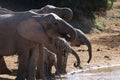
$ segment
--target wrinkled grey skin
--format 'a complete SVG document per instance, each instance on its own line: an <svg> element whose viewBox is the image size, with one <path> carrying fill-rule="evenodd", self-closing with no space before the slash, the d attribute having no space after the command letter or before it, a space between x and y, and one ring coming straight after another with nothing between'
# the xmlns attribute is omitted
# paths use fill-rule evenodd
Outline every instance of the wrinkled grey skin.
<svg viewBox="0 0 120 80"><path fill-rule="evenodd" d="M56 54L57 58L57 66L56 73L60 74L63 73L62 70L64 67L67 67L62 64L64 60L61 60L61 57L64 57L62 56L67 57L69 53L70 53L75 56L75 57L77 61L78 62L74 63L74 66L77 67L80 65L80 59L78 55L67 42L67 41L63 39L58 37L58 38L53 39L51 44L48 46L47 47L48 49ZM41 77L45 76L43 72L46 72L44 71L40 71L45 69L42 69L46 67L40 67L44 65L40 63L42 63L41 59L42 61L42 56L38 57L40 58L38 62L38 66L36 67L38 67L37 71L37 75L41 75L37 78L41 78L39 77L43 76ZM49 67L49 71L47 72L50 72L51 71Z"/></svg>
<svg viewBox="0 0 120 80"><path fill-rule="evenodd" d="M67 35L68 33L71 37L71 41L72 40L75 38L75 34L76 35L74 30L73 27L63 20L56 15L52 13L50 14L43 14L39 15L28 12L17 12L13 14L12 13L10 14L0 15L0 34L1 32L0 41L0 56L6 56L11 55L17 53L18 53L19 57L18 58L19 63L17 76L16 80L25 80L26 69L27 70L28 70L28 74L27 76L28 80L35 80L35 70L37 62L37 57L39 54L39 44L44 44L45 46L50 43L51 40L49 39L54 38L60 36ZM31 55L30 60L27 60L29 56L29 52L31 49ZM29 70L28 68L27 65L28 67L27 63L29 63ZM30 62L27 62L28 61Z"/></svg>

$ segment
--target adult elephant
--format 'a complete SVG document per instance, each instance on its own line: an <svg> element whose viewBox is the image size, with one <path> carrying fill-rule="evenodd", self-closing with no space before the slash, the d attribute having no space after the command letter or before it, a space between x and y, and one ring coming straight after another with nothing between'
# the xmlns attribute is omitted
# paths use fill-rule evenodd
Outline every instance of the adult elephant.
<svg viewBox="0 0 120 80"><path fill-rule="evenodd" d="M27 68L27 63L31 63L29 65L28 76L28 80L35 80L35 70L37 61L37 57L39 54L39 44L44 44L46 47L46 45L51 43L51 39L54 38L58 37L59 36L68 35L71 37L65 37L67 40L68 38L72 41L75 37L76 34L72 26L70 25L62 19L55 14L54 13L46 14L41 14L41 15L30 13L32 12L19 12L12 14L8 14L0 15L0 56L6 56L11 55L17 53L18 53L19 57L18 58L19 63L17 75L17 80L25 80L25 76ZM27 60L29 56L29 52L31 49L31 56L29 62L26 62L29 60Z"/></svg>
<svg viewBox="0 0 120 80"><path fill-rule="evenodd" d="M50 78L51 76L51 70L53 65L50 65L54 63L55 59L54 60L53 62L53 58L55 58L51 56L50 55L54 53L55 54L56 54L57 63L55 64L56 72L56 73L61 74L62 73L62 69L61 68L65 66L60 67L62 64L64 60L61 60L61 56L66 57L67 57L70 52L76 59L76 63L74 63L75 68L76 67L80 66L80 60L79 56L73 49L65 39L61 38L57 37L59 38L52 39L52 43L47 45L49 45L49 47L47 47L49 50L44 49L43 45L41 48L40 46L40 51L43 51L41 53L43 56L40 55L38 62L37 69L37 75L40 75L36 77L39 78L43 77L45 71L45 74L46 77ZM43 58L44 61L43 62L47 64L42 64L41 59ZM48 66L46 67L45 66L43 67L41 66L46 65ZM48 54L49 56L48 56L47 57L46 59L46 54L47 56ZM46 72L46 69L48 70ZM44 71L42 71L43 69ZM47 73L46 73L47 72L49 72ZM50 75L47 75L48 74Z"/></svg>
<svg viewBox="0 0 120 80"><path fill-rule="evenodd" d="M73 13L71 9L70 8L62 7L63 8L52 6L54 5L47 5L45 6L40 9L34 9L29 11L31 12L35 13L33 12L40 13L51 13L51 12L56 14L60 17L65 20L67 20L67 21L72 19ZM12 73L11 72L7 67L6 65L3 57L1 57L0 65L1 63L0 68L0 74L5 73L10 74L8 73ZM14 12L5 8L0 8L0 15L3 14L8 14L9 13L16 14L16 12ZM28 12L27 10L26 12Z"/></svg>

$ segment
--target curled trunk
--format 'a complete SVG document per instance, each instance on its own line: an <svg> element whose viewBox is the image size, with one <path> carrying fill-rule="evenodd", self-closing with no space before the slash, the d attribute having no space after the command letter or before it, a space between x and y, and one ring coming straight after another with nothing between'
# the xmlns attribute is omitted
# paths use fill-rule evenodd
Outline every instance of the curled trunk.
<svg viewBox="0 0 120 80"><path fill-rule="evenodd" d="M72 49L71 48L71 52L75 57L77 61L78 62L74 63L74 65L75 67L79 67L80 65L80 59L78 54Z"/></svg>

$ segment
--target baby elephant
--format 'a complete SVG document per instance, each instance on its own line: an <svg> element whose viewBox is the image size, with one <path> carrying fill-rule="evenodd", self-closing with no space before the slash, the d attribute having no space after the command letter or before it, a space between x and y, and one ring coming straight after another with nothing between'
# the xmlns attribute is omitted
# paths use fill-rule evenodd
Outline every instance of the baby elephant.
<svg viewBox="0 0 120 80"><path fill-rule="evenodd" d="M70 53L75 56L75 57L77 61L77 63L74 63L74 66L77 67L80 65L80 59L78 55L67 42L65 39L61 38L59 38L59 37L54 39L53 38L52 43L49 47L49 48L52 52L51 52L47 50L46 50L41 47L41 49L44 49L41 51L45 50L43 51L45 52L41 52L42 54L39 58L37 68L37 75L41 75L36 77L38 78L42 77L42 78L46 76L49 78L51 77L49 77L51 74L51 69L54 63L55 69L56 67L56 72L58 75L62 73L66 73L66 70L63 69L66 69L66 63L64 66L64 61L67 62L65 60L61 60L61 56L67 57L69 53ZM56 64L56 60L51 59L52 57L51 56L51 54L53 54L53 51L56 55L57 59L57 67ZM46 58L47 52L48 54L49 52L50 56L48 56ZM41 64L41 61L44 61L44 64ZM50 59L49 57L50 57L51 57ZM48 64L45 64L46 63ZM44 72L46 73L43 73Z"/></svg>
<svg viewBox="0 0 120 80"><path fill-rule="evenodd" d="M76 38L71 42L71 46L75 46L80 47L80 45L86 45L88 48L88 52L89 58L87 62L89 63L91 61L92 57L92 46L90 41L89 40L81 30L77 29L75 29L76 31ZM66 67L68 56L69 55L64 56L60 54L60 51L63 52L61 51L63 50L58 50L57 57L58 61L57 59L59 73L61 74L65 74L66 72ZM63 44L59 43L60 44L62 45ZM64 46L65 45L63 45L63 46Z"/></svg>
<svg viewBox="0 0 120 80"><path fill-rule="evenodd" d="M56 69L57 71L57 61L56 63L57 59L56 61L56 55L52 52L43 46L39 48L43 50L41 50L42 52L42 53L44 64L43 63L44 67L44 71L45 77L49 78L48 79L52 78L49 76L52 76L52 71L51 73L52 67L53 65ZM38 73L37 71L36 77L37 79L42 77L42 76L39 72ZM37 69L38 72L38 70L40 68L41 69L39 66ZM41 64L40 66L42 66Z"/></svg>

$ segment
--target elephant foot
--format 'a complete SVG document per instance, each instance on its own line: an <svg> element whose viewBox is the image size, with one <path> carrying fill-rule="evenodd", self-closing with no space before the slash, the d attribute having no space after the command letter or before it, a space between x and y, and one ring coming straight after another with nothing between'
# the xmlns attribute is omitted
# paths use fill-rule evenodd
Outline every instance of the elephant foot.
<svg viewBox="0 0 120 80"><path fill-rule="evenodd" d="M62 74L63 75L68 73L65 71L61 71L59 72L55 72L55 75L61 75Z"/></svg>
<svg viewBox="0 0 120 80"><path fill-rule="evenodd" d="M41 73L36 73L36 79L41 79L43 77L39 74Z"/></svg>
<svg viewBox="0 0 120 80"><path fill-rule="evenodd" d="M40 73L36 73L36 79L48 80L45 75L41 75Z"/></svg>
<svg viewBox="0 0 120 80"><path fill-rule="evenodd" d="M46 80L56 80L56 78L51 78L51 77Z"/></svg>
<svg viewBox="0 0 120 80"><path fill-rule="evenodd" d="M61 71L60 75L61 74L63 74L63 75L68 73L65 71Z"/></svg>

